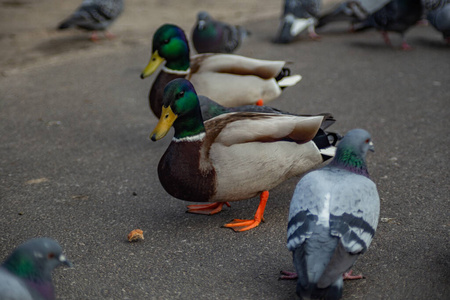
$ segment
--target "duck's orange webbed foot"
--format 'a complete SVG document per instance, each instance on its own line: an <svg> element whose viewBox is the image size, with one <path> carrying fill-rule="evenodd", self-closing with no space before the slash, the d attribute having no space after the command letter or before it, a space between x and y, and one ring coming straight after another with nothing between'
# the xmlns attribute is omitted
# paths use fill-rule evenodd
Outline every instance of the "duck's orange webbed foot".
<svg viewBox="0 0 450 300"><path fill-rule="evenodd" d="M248 220L236 219L229 223L224 225L223 227L230 228L234 230L236 232L246 231L256 227L264 220L263 216L266 204L269 196L269 192L267 191L263 191L260 196L260 202L254 218L255 219Z"/></svg>
<svg viewBox="0 0 450 300"><path fill-rule="evenodd" d="M257 106L263 106L264 104L262 99L259 99L256 103Z"/></svg>
<svg viewBox="0 0 450 300"><path fill-rule="evenodd" d="M353 271L354 270L350 270L350 271L343 274L343 279L346 280L352 280L363 279L365 278L362 274L358 275L352 275Z"/></svg>
<svg viewBox="0 0 450 300"><path fill-rule="evenodd" d="M208 215L212 215L220 212L221 211L224 204L228 206L228 207L232 207L231 206L228 202L217 202L210 204L192 205L188 205L187 208L188 208L187 212L190 213L201 214Z"/></svg>

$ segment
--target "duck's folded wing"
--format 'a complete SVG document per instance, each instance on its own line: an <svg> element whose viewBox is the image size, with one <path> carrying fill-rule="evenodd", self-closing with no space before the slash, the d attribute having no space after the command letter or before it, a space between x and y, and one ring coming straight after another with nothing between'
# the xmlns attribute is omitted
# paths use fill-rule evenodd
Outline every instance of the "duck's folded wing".
<svg viewBox="0 0 450 300"><path fill-rule="evenodd" d="M227 146L235 144L253 142L270 142L282 140L291 140L300 143L305 143L313 139L320 127L324 118L323 116L317 116L307 117L287 115L239 112L237 113L231 113L222 115L205 122L205 126L207 126L207 132L219 130L216 134L214 141L216 143L221 143Z"/></svg>
<svg viewBox="0 0 450 300"><path fill-rule="evenodd" d="M233 54L202 54L191 57L191 73L202 72L210 72L225 73L239 75L252 75L260 77L264 79L268 79L276 77L279 74L286 62L282 61L275 61L255 59Z"/></svg>

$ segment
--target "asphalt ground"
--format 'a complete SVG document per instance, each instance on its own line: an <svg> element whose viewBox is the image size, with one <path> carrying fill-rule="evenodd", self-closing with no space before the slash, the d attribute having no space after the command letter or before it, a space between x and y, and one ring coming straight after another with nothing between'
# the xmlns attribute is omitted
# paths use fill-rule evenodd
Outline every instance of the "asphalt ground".
<svg viewBox="0 0 450 300"><path fill-rule="evenodd" d="M4 259L15 246L31 237L48 236L59 241L75 268L58 268L54 273L57 299L294 299L295 281L278 281L279 270L293 270L291 255L285 245L289 203L298 178L290 179L271 191L265 214L266 222L250 232L236 233L220 226L233 219L253 217L259 199L237 202L216 216L185 214L186 202L171 198L160 185L156 170L158 162L170 141L170 136L156 143L148 138L157 121L148 108L147 95L153 79L140 80L139 75L150 56L150 36L147 43L115 42L92 55L78 55L69 59L17 70L0 78L0 190L1 206L0 229L0 259ZM381 196L381 221L369 251L358 260L353 271L365 274L367 279L345 283L343 299L446 299L450 293L449 242L449 159L450 63L449 48L443 45L440 34L430 27L417 26L406 35L414 50L407 52L400 50L400 39L393 34L394 48L386 46L376 31L357 34L346 33L346 24L323 28L321 41L312 41L305 37L289 45L270 44L279 21L272 19L245 24L254 33L238 53L252 57L292 61L291 70L304 76L299 84L286 90L279 99L271 103L275 107L297 113L331 112L338 121L330 129L343 133L358 126L372 132L376 152L368 154L368 168ZM145 241L128 243L127 233L136 228L144 230ZM77 37L72 42L80 46L90 43ZM41 49L51 51L54 40Z"/></svg>

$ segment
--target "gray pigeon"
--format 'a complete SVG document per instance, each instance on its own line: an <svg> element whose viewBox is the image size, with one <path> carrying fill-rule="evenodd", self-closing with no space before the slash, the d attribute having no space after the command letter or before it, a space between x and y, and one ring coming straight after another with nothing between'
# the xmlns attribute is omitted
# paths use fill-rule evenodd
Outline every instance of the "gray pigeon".
<svg viewBox="0 0 450 300"><path fill-rule="evenodd" d="M274 40L275 43L289 43L293 41L296 36L306 29L308 29L310 38L315 39L319 38L315 31L315 26L319 17L321 2L320 0L285 0L283 13L277 34Z"/></svg>
<svg viewBox="0 0 450 300"><path fill-rule="evenodd" d="M342 294L344 277L360 255L368 249L377 228L380 209L380 201L375 183L369 179L365 158L368 150L374 150L370 134L366 131L361 129L355 129L348 132L338 145L335 156L329 165L309 173L302 178L297 185L291 202L289 215L287 247L293 254L294 265L298 274L297 287L297 293L301 299L339 299ZM354 279L351 275L348 279Z"/></svg>
<svg viewBox="0 0 450 300"><path fill-rule="evenodd" d="M251 33L241 26L237 26L215 20L205 11L202 11L197 14L197 22L192 32L192 41L194 46L198 53L232 53L238 48L246 37Z"/></svg>
<svg viewBox="0 0 450 300"><path fill-rule="evenodd" d="M427 11L427 18L430 23L434 28L442 33L446 43L450 45L450 0L426 0L424 6Z"/></svg>
<svg viewBox="0 0 450 300"><path fill-rule="evenodd" d="M322 14L318 21L316 28L321 27L333 22L346 21L351 22L351 31L354 31L354 26L359 23L363 21L371 14L382 8L382 7L392 0L380 0L376 1L370 0L349 0L338 4L333 8L329 11Z"/></svg>
<svg viewBox="0 0 450 300"><path fill-rule="evenodd" d="M363 21L365 25L355 31L359 31L374 27L381 31L385 42L387 45L391 45L390 38L389 40L388 32L396 32L400 34L402 38L402 50L408 50L412 47L406 42L405 33L408 29L416 24L422 18L423 9L421 0L392 0L380 9L370 15L367 19Z"/></svg>
<svg viewBox="0 0 450 300"><path fill-rule="evenodd" d="M53 269L62 264L72 266L63 253L59 244L54 240L47 238L37 238L26 241L16 248L13 252L0 267L0 299L5 300L51 300L55 299L54 288L52 281L51 273Z"/></svg>
<svg viewBox="0 0 450 300"><path fill-rule="evenodd" d="M76 27L93 32L91 38L94 42L98 39L96 31L105 31L107 38L115 37L106 30L116 19L123 11L124 4L123 0L84 0L74 13L61 23L57 28L61 30L72 27Z"/></svg>

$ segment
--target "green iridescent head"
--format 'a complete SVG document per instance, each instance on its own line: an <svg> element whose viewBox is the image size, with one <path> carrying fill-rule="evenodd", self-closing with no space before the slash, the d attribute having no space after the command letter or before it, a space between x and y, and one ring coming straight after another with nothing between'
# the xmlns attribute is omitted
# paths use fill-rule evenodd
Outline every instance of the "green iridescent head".
<svg viewBox="0 0 450 300"><path fill-rule="evenodd" d="M159 65L161 65L164 61L166 62L165 66L169 69L177 71L185 71L189 69L190 65L190 53L189 44L186 38L186 36L182 29L175 25L169 24L164 24L155 33L153 37L152 54L149 63L141 74L141 78L145 78L155 72Z"/></svg>
<svg viewBox="0 0 450 300"><path fill-rule="evenodd" d="M186 79L179 78L171 81L165 86L164 93L163 104L161 117L157 125L151 135L151 139L155 141L160 139L166 135L172 125L175 130L174 138L181 138L198 134L205 131L199 102L197 94L192 84Z"/></svg>

